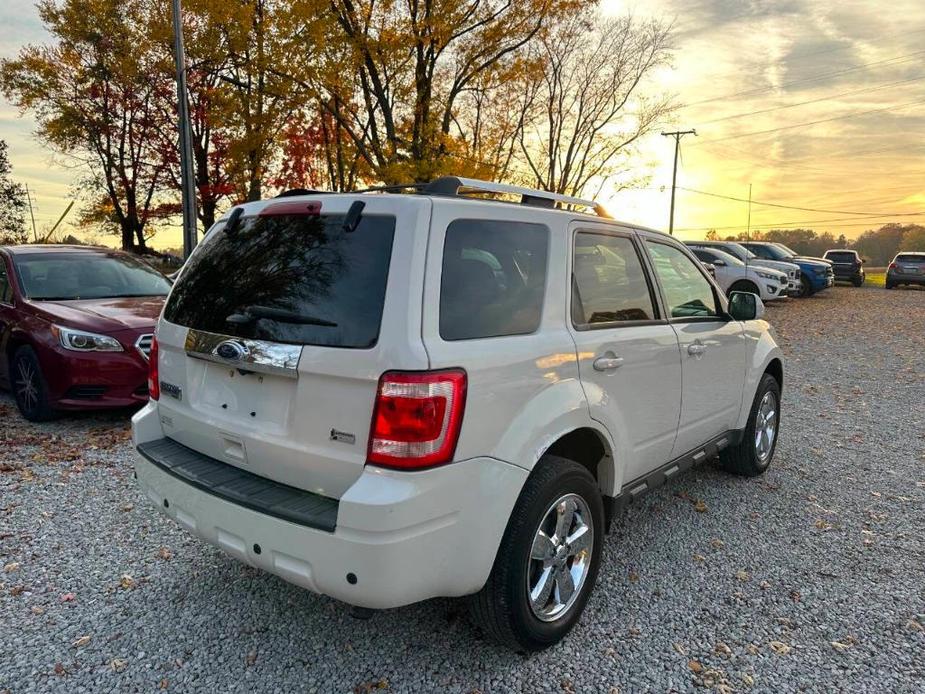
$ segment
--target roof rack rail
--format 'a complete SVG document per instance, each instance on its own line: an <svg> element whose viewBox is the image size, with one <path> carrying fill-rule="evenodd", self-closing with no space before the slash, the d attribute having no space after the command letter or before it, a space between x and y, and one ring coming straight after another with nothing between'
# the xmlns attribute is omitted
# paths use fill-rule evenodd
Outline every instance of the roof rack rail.
<svg viewBox="0 0 925 694"><path fill-rule="evenodd" d="M426 194L449 196L460 196L462 191L494 193L517 195L521 196L521 204L549 208L555 208L557 204L588 208L592 209L597 216L608 219L612 217L600 203L575 197L563 195L552 192L538 190L506 184L461 177L445 176L434 180L424 186L422 192Z"/></svg>

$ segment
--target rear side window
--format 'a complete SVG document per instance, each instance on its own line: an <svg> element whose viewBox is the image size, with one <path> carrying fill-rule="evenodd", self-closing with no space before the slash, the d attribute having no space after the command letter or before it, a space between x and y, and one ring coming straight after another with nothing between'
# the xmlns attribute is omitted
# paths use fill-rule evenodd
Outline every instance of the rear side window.
<svg viewBox="0 0 925 694"><path fill-rule="evenodd" d="M655 316L652 298L640 258L631 239L626 237L583 232L576 235L573 263L573 283L572 316L573 323L578 329L604 324L627 321L652 320Z"/></svg>
<svg viewBox="0 0 925 694"><path fill-rule="evenodd" d="M439 327L442 339L449 341L534 333L539 326L545 289L549 230L545 225L495 220L460 220L452 221L446 230L442 266Z"/></svg>
<svg viewBox="0 0 925 694"><path fill-rule="evenodd" d="M243 218L239 230L232 234L220 228L209 234L188 262L170 295L164 314L167 321L199 330L283 343L352 348L371 348L378 341L395 227L394 216L364 215L354 232L343 231L344 215L281 214Z"/></svg>

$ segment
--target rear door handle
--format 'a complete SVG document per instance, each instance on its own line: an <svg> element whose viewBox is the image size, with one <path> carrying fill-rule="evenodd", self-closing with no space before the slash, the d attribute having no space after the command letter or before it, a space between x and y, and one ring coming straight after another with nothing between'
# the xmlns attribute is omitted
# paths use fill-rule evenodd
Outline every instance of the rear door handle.
<svg viewBox="0 0 925 694"><path fill-rule="evenodd" d="M702 344L697 343L693 343L688 346L687 350L689 355L695 356L699 356L704 354L706 350L706 346Z"/></svg>
<svg viewBox="0 0 925 694"><path fill-rule="evenodd" d="M624 360L622 357L611 355L607 356L601 356L594 360L593 365L594 369L598 371L606 371L615 369L621 366Z"/></svg>

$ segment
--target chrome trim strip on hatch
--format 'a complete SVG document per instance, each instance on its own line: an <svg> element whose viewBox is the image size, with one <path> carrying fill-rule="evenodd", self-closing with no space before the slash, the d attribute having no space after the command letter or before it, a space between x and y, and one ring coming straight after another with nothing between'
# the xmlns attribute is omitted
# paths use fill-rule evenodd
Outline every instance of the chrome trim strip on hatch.
<svg viewBox="0 0 925 694"><path fill-rule="evenodd" d="M298 378L297 368L302 349L300 345L285 344L218 334L193 329L189 329L185 342L185 353L190 357L225 365L244 371L266 373L292 378Z"/></svg>

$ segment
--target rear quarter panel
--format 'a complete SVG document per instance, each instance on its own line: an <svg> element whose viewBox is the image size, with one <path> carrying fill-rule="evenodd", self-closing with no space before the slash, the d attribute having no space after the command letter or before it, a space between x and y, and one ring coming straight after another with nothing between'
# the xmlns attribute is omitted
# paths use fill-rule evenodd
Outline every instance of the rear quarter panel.
<svg viewBox="0 0 925 694"><path fill-rule="evenodd" d="M563 435L581 427L593 427L610 443L605 433L591 419L579 375L575 343L565 325L568 286L569 216L532 209L526 217L522 208L491 203L435 201L425 277L422 333L432 369L463 367L468 377L467 405L455 457L458 461L480 456L489 456L530 470L550 445ZM440 286L445 230L450 221L457 219L496 219L545 224L549 229L546 287L539 329L534 334L452 341L442 340L439 329Z"/></svg>

